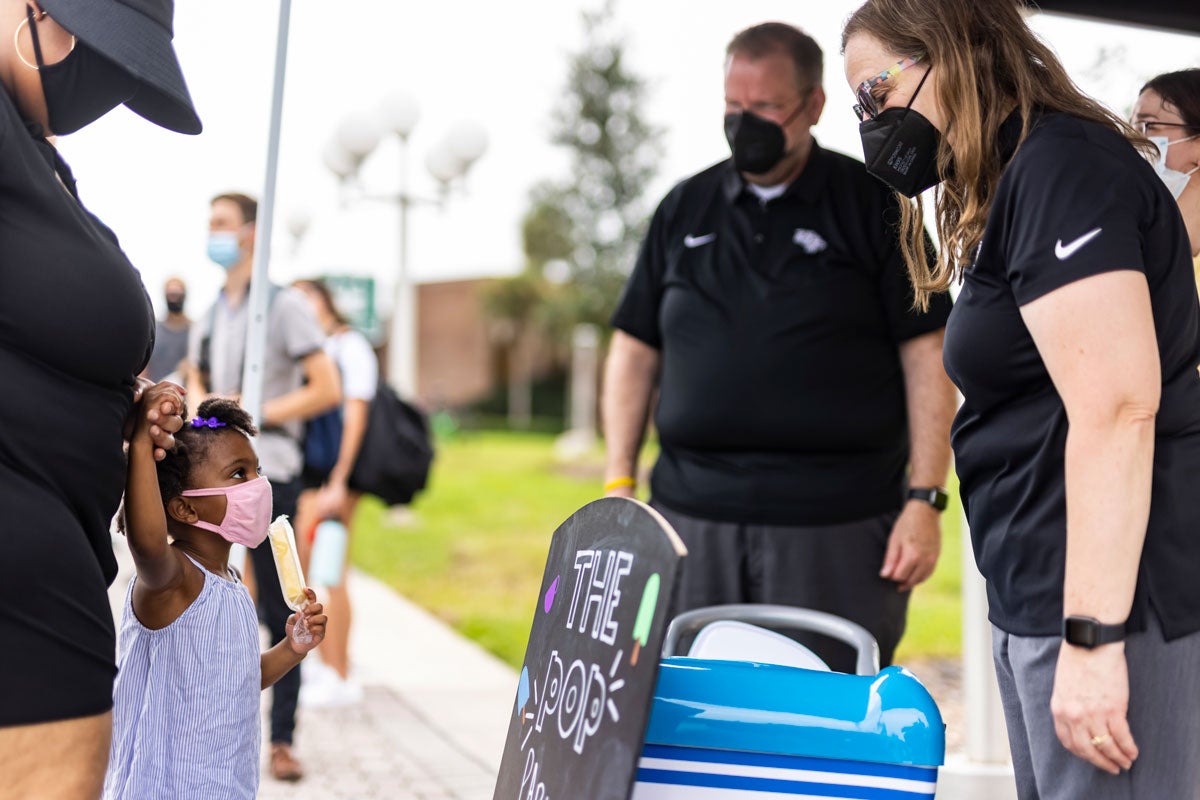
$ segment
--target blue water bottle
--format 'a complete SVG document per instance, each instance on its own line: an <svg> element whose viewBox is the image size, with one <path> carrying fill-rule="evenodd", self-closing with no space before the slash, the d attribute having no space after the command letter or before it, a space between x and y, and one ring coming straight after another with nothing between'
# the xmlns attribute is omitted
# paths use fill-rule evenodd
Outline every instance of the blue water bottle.
<svg viewBox="0 0 1200 800"><path fill-rule="evenodd" d="M336 519L326 519L317 525L308 575L309 583L327 587L335 587L341 584L348 540L348 533L344 525Z"/></svg>

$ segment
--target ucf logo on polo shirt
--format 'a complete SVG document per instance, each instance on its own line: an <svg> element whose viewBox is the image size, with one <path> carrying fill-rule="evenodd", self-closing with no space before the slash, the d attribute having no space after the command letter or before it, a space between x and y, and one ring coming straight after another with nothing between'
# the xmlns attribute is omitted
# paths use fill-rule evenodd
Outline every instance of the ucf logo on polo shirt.
<svg viewBox="0 0 1200 800"><path fill-rule="evenodd" d="M825 239L817 232L813 230L801 228L797 228L794 232L792 241L809 255L814 255L827 249L828 245Z"/></svg>

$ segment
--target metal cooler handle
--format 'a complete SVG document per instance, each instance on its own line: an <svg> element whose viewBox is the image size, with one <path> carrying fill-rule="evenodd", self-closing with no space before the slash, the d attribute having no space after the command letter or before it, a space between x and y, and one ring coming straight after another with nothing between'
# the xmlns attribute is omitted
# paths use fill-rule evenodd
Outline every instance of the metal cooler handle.
<svg viewBox="0 0 1200 800"><path fill-rule="evenodd" d="M798 630L818 633L845 643L855 648L857 654L856 675L873 676L880 671L880 656L877 642L865 628L844 618L820 611L778 605L730 604L699 608L678 615L671 622L665 636L662 653L664 658L676 655L676 648L686 635L696 633L710 623L725 620L733 620L777 630Z"/></svg>

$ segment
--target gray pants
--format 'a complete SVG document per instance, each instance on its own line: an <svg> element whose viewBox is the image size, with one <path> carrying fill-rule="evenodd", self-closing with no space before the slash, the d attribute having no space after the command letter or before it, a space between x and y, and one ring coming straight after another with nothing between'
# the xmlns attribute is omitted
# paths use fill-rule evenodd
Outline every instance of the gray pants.
<svg viewBox="0 0 1200 800"><path fill-rule="evenodd" d="M897 514L893 512L855 522L822 526L773 526L718 522L689 517L652 501L652 505L671 523L688 549L673 595L672 616L687 610L712 605L739 603L777 604L813 609L838 615L864 626L879 642L882 665L889 665L903 632L910 592L899 593L896 583L879 577L888 541ZM852 647L816 634L794 636L815 652L835 671L854 673L855 662Z"/></svg>
<svg viewBox="0 0 1200 800"><path fill-rule="evenodd" d="M1012 636L993 626L993 651L1020 800L1195 800L1200 797L1200 632L1166 643L1155 619L1147 631L1129 636L1125 648L1130 683L1129 724L1140 754L1130 770L1114 777L1068 752L1058 740L1049 708L1061 638Z"/></svg>

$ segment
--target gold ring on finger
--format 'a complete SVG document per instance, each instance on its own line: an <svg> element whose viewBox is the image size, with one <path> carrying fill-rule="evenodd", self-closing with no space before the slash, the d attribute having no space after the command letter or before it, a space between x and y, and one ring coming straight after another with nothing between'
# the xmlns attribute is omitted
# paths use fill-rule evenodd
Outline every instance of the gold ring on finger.
<svg viewBox="0 0 1200 800"><path fill-rule="evenodd" d="M1099 735L1091 737L1090 741L1093 746L1099 746L1103 744L1111 739L1111 735L1106 733L1106 734Z"/></svg>

